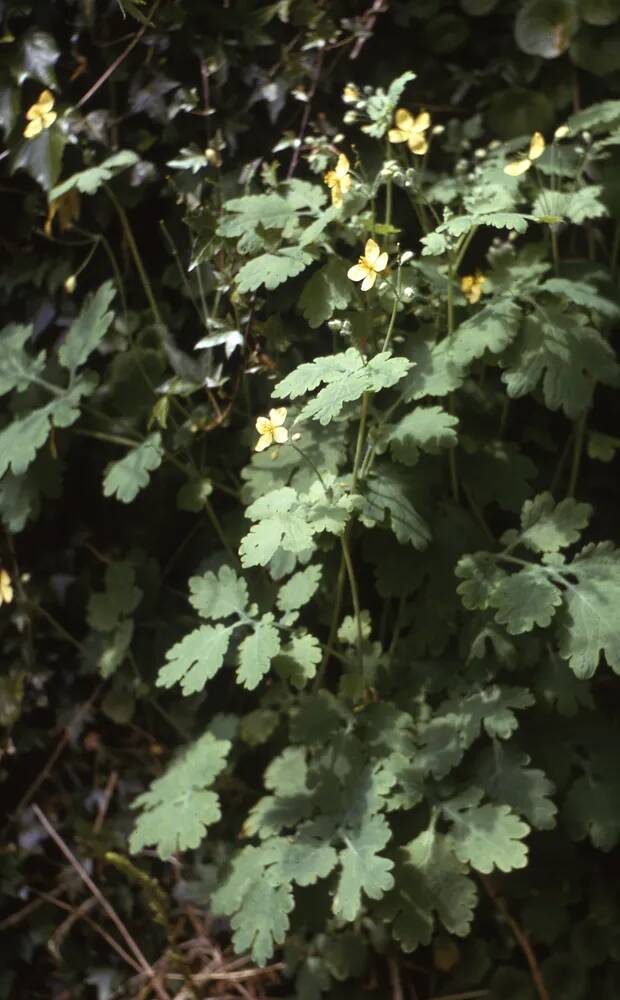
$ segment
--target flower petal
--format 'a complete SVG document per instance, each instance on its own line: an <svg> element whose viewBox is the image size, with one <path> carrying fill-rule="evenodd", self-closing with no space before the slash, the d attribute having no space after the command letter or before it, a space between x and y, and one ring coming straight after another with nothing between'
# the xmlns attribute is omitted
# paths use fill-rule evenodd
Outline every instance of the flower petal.
<svg viewBox="0 0 620 1000"><path fill-rule="evenodd" d="M426 130L430 127L431 123L431 118L429 112L423 111L415 118L413 128L417 132L422 132Z"/></svg>
<svg viewBox="0 0 620 1000"><path fill-rule="evenodd" d="M332 188L339 183L338 178L334 170L329 170L324 175L324 182L328 187Z"/></svg>
<svg viewBox="0 0 620 1000"><path fill-rule="evenodd" d="M406 132L408 132L412 130L415 124L413 116L406 109L398 108L395 114L395 122L396 126Z"/></svg>
<svg viewBox="0 0 620 1000"><path fill-rule="evenodd" d="M417 133L412 133L408 138L408 145L411 152L417 155L424 155L428 149L428 143L423 134Z"/></svg>
<svg viewBox="0 0 620 1000"><path fill-rule="evenodd" d="M271 429L271 421L266 417L260 417L257 418L255 426L258 433L261 434L270 433Z"/></svg>
<svg viewBox="0 0 620 1000"><path fill-rule="evenodd" d="M366 241L364 256L368 264L373 267L380 254L380 248L376 242L371 238Z"/></svg>
<svg viewBox="0 0 620 1000"><path fill-rule="evenodd" d="M41 118L37 117L28 123L26 127L23 132L24 138L33 138L41 132L43 127Z"/></svg>
<svg viewBox="0 0 620 1000"><path fill-rule="evenodd" d="M381 272L386 268L388 261L388 252L382 252L374 264L374 270L377 272Z"/></svg>
<svg viewBox="0 0 620 1000"><path fill-rule="evenodd" d="M48 90L44 90L39 96L37 103L37 105L43 115L51 111L54 106L54 95Z"/></svg>
<svg viewBox="0 0 620 1000"><path fill-rule="evenodd" d="M361 290L366 291L370 290L374 286L376 279L377 275L374 271L370 271L365 277L361 285Z"/></svg>
<svg viewBox="0 0 620 1000"><path fill-rule="evenodd" d="M341 153L338 158L337 165L336 163L335 173L338 179L342 181L349 171L350 167L349 161L345 154Z"/></svg>
<svg viewBox="0 0 620 1000"><path fill-rule="evenodd" d="M504 167L504 171L507 175L516 177L521 175L529 170L532 164L530 159L528 158L522 160L511 162Z"/></svg>
<svg viewBox="0 0 620 1000"><path fill-rule="evenodd" d="M273 437L274 441L278 444L284 444L288 440L289 434L288 429L284 427L279 426L274 428Z"/></svg>
<svg viewBox="0 0 620 1000"><path fill-rule="evenodd" d="M368 267L358 263L348 269L347 276L350 280L357 281L362 281L369 275L369 269Z"/></svg>
<svg viewBox="0 0 620 1000"><path fill-rule="evenodd" d="M255 452L261 452L267 449L273 442L273 435L270 433L262 434L254 448Z"/></svg>
<svg viewBox="0 0 620 1000"><path fill-rule="evenodd" d="M528 156L529 160L535 160L541 156L545 149L545 140L542 134L537 131L532 136Z"/></svg>
<svg viewBox="0 0 620 1000"><path fill-rule="evenodd" d="M350 175L346 175L340 179L340 188L343 194L350 190L352 182Z"/></svg>
<svg viewBox="0 0 620 1000"><path fill-rule="evenodd" d="M281 427L284 423L286 419L287 411L286 407L280 407L269 410L269 418L273 427Z"/></svg>
<svg viewBox="0 0 620 1000"><path fill-rule="evenodd" d="M407 133L397 128L393 128L388 131L388 138L390 142L395 143L399 143L403 142L407 140Z"/></svg>
<svg viewBox="0 0 620 1000"><path fill-rule="evenodd" d="M42 120L42 124L43 128L48 128L56 121L57 117L57 113L53 111L44 114Z"/></svg>
<svg viewBox="0 0 620 1000"><path fill-rule="evenodd" d="M342 193L343 189L339 182L331 188L331 192L332 204L337 207L341 205L343 200Z"/></svg>

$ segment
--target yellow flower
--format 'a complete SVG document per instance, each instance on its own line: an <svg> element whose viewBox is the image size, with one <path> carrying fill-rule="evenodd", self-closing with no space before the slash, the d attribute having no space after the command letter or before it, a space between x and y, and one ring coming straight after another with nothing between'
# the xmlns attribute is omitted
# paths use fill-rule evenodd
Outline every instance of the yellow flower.
<svg viewBox="0 0 620 1000"><path fill-rule="evenodd" d="M531 138L530 145L527 157L523 159L509 163L504 168L504 172L510 176L519 176L529 170L532 165L533 161L540 157L545 149L545 141L543 135L539 132L534 132Z"/></svg>
<svg viewBox="0 0 620 1000"><path fill-rule="evenodd" d="M271 409L268 417L258 417L256 421L256 429L260 436L254 450L257 452L261 452L268 448L272 443L283 444L288 440L288 431L283 425L285 421L287 413L287 409L283 407Z"/></svg>
<svg viewBox="0 0 620 1000"><path fill-rule="evenodd" d="M349 83L343 88L342 99L345 103L350 104L355 103L360 100L361 94L358 88L353 84Z"/></svg>
<svg viewBox="0 0 620 1000"><path fill-rule="evenodd" d="M407 142L410 151L415 154L422 155L428 150L428 144L425 134L431 124L431 118L427 111L422 111L416 118L403 108L398 108L395 114L395 127L389 130L388 135L389 141L393 143Z"/></svg>
<svg viewBox="0 0 620 1000"><path fill-rule="evenodd" d="M365 246L364 255L359 257L358 263L352 266L347 273L348 278L354 281L362 281L361 290L364 291L370 290L374 285L378 274L386 268L388 260L388 256L387 252L381 252L380 248L373 239L369 239Z"/></svg>
<svg viewBox="0 0 620 1000"><path fill-rule="evenodd" d="M38 101L29 108L26 113L26 118L28 122L23 133L24 137L30 139L36 137L44 130L50 127L57 118L57 114L52 110L54 106L54 95L48 90L44 90L39 96Z"/></svg>
<svg viewBox="0 0 620 1000"><path fill-rule="evenodd" d="M476 304L480 299L482 292L482 286L486 283L486 278L480 271L476 271L475 274L463 276L460 283L460 287L463 294L470 304Z"/></svg>
<svg viewBox="0 0 620 1000"><path fill-rule="evenodd" d="M4 603L7 604L11 603L13 599L13 588L9 574L6 570L2 569L0 571L0 606Z"/></svg>
<svg viewBox="0 0 620 1000"><path fill-rule="evenodd" d="M332 201L333 205L338 206L342 203L343 195L349 191L351 186L350 167L349 161L345 154L341 153L338 158L335 169L327 172L324 176L324 182L331 190Z"/></svg>

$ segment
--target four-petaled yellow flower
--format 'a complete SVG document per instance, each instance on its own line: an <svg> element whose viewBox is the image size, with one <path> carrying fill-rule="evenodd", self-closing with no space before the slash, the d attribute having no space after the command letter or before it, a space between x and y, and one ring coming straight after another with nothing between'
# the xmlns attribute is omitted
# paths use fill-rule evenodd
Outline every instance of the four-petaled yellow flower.
<svg viewBox="0 0 620 1000"><path fill-rule="evenodd" d="M393 143L407 142L410 151L415 154L422 155L427 152L428 144L425 134L431 124L431 118L428 112L423 111L415 117L403 108L398 108L395 114L395 127L389 130L388 135L389 141Z"/></svg>
<svg viewBox="0 0 620 1000"><path fill-rule="evenodd" d="M354 281L362 281L361 290L364 291L370 290L374 285L378 274L387 268L388 256L387 252L381 252L380 247L373 239L368 239L365 246L364 255L359 257L358 263L349 268L347 274L348 278Z"/></svg>
<svg viewBox="0 0 620 1000"><path fill-rule="evenodd" d="M283 407L270 409L268 417L258 417L256 421L256 429L260 436L254 450L257 452L261 452L268 448L272 443L283 444L288 440L288 430L283 426L287 415L287 409Z"/></svg>
<svg viewBox="0 0 620 1000"><path fill-rule="evenodd" d="M38 101L29 108L26 113L27 124L23 134L25 138L30 139L36 137L44 130L48 128L55 122L57 115L53 110L54 104L54 95L48 90L44 90L39 96Z"/></svg>
<svg viewBox="0 0 620 1000"><path fill-rule="evenodd" d="M332 201L333 205L337 206L342 205L343 195L349 191L351 186L350 167L349 161L345 154L340 153L335 169L328 171L324 176L324 182L331 190Z"/></svg>
<svg viewBox="0 0 620 1000"><path fill-rule="evenodd" d="M11 603L13 599L13 589L9 573L5 569L0 569L0 605Z"/></svg>
<svg viewBox="0 0 620 1000"><path fill-rule="evenodd" d="M531 168L533 161L540 157L545 149L545 141L543 135L538 131L533 133L527 157L523 159L509 163L504 168L504 172L510 176L520 176Z"/></svg>
<svg viewBox="0 0 620 1000"><path fill-rule="evenodd" d="M482 286L486 283L486 278L480 271L476 271L474 275L466 275L461 278L460 287L463 294L470 304L476 304L480 299L482 292Z"/></svg>

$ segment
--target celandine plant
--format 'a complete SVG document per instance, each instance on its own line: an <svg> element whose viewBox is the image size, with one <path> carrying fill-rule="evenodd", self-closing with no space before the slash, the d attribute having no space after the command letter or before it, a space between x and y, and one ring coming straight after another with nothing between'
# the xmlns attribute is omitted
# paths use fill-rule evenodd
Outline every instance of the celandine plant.
<svg viewBox="0 0 620 1000"><path fill-rule="evenodd" d="M618 956L617 901L601 874L604 856L620 839L620 800L614 719L604 691L620 667L620 558L580 494L582 460L609 460L619 444L607 405L620 375L610 337L620 314L616 287L619 239L609 229L604 167L619 133L620 102L606 102L574 115L554 133L472 148L480 125L437 127L407 72L385 90L346 88L346 123L362 129L349 137L309 136L309 179L282 179L267 165L262 190L227 199L217 220L197 203L191 184L195 163L176 161L194 245L194 265L210 260L198 364L184 369L168 338L147 276L155 330L177 368L161 383L149 426L112 434L98 423L107 396L89 367L115 336L140 343L112 314L113 283L105 283L77 315L58 352L28 352L26 326L4 330L0 388L14 394L14 417L0 432L3 516L18 520L22 496L46 489L46 465L69 427L128 449L104 471L103 494L131 504L161 469L179 478L178 506L212 519L215 548L198 559L185 604L151 692L174 718L183 697L199 707L201 734L132 802L136 815L129 850L189 865L192 855L211 865L204 903L230 922L234 947L263 965L280 948L299 1000L314 1000L341 981L366 975L368 953L386 954L398 980L398 956L432 944L435 981L452 994L483 988L506 998L612 996L620 984L609 959ZM137 636L145 593L145 557L129 549L105 567L105 588L89 597L87 652L103 676L119 680L141 654ZM226 458L205 457L203 442L213 419L231 424L246 448L240 509L219 518L212 491L226 495ZM133 154L119 153L52 190L50 203L103 188L124 220L114 189L114 174L135 165ZM234 392L227 411L217 393L225 383L222 365L242 345L249 392ZM495 964L479 942L491 902L500 922ZM44 94L28 113L30 133L57 127ZM598 958L574 971L571 948L583 947L588 933L597 939ZM193 401L206 386L219 417ZM2 601L13 600L11 575L0 577ZM570 908L581 931L570 938Z"/></svg>

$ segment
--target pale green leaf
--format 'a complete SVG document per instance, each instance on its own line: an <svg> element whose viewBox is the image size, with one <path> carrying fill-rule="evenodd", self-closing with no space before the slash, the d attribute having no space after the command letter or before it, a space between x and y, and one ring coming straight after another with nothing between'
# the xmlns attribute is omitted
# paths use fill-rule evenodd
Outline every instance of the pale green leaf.
<svg viewBox="0 0 620 1000"><path fill-rule="evenodd" d="M90 627L101 632L110 632L117 628L122 619L132 614L142 598L142 591L135 583L135 569L128 561L110 562L106 567L105 578L105 591L92 593L89 599L87 609L87 620Z"/></svg>
<svg viewBox="0 0 620 1000"><path fill-rule="evenodd" d="M488 874L496 868L503 872L507 872L525 867L527 863L527 848L521 841L530 831L529 826L512 813L508 806L488 804L461 809L448 803L443 803L442 808L445 815L453 823L450 837L457 858L484 874Z"/></svg>
<svg viewBox="0 0 620 1000"><path fill-rule="evenodd" d="M302 272L314 260L310 254L298 247L287 247L275 252L267 252L243 264L237 273L235 280L241 293L255 290L262 286L269 290L273 290L284 282Z"/></svg>
<svg viewBox="0 0 620 1000"><path fill-rule="evenodd" d="M166 655L167 662L159 671L156 683L158 687L171 687L177 683L181 683L183 694L188 695L202 691L205 684L221 669L233 629L219 624L215 626L202 626L187 635L170 649Z"/></svg>
<svg viewBox="0 0 620 1000"><path fill-rule="evenodd" d="M40 352L37 356L29 354L24 348L32 337L32 327L21 325L12 324L3 328L0 334L0 396L13 390L24 392L41 374L45 364L45 352Z"/></svg>
<svg viewBox="0 0 620 1000"><path fill-rule="evenodd" d="M571 498L566 498L556 505L550 493L546 492L538 495L532 500L527 500L522 508L520 541L535 552L555 552L578 541L582 531L588 525L592 510L590 504L580 503Z"/></svg>
<svg viewBox="0 0 620 1000"><path fill-rule="evenodd" d="M109 308L116 292L111 281L107 281L93 294L87 298L78 316L70 326L58 355L61 364L73 374L84 363L99 344L108 331L114 317Z"/></svg>
<svg viewBox="0 0 620 1000"><path fill-rule="evenodd" d="M114 496L123 503L131 503L140 491L148 485L151 472L157 469L161 464L163 457L163 450L160 432L154 432L140 444L127 453L125 457L107 466L103 482L103 492L106 497Z"/></svg>
<svg viewBox="0 0 620 1000"><path fill-rule="evenodd" d="M214 620L226 618L244 611L248 602L248 591L246 582L237 575L233 568L227 565L222 565L217 574L209 571L202 576L191 577L189 581L190 593L190 602L202 617Z"/></svg>
<svg viewBox="0 0 620 1000"><path fill-rule="evenodd" d="M49 193L50 202L60 198L69 191L75 188L83 194L94 194L105 183L111 180L115 175L139 162L139 158L136 153L128 150L122 150L109 157L100 164L94 167L88 168L73 175L53 188Z"/></svg>
<svg viewBox="0 0 620 1000"><path fill-rule="evenodd" d="M280 640L278 631L274 624L274 616L270 613L263 616L261 620L254 624L253 632L243 640L239 647L239 660L237 672L237 679L240 684L250 690L255 689L270 668L272 659L280 652Z"/></svg>
<svg viewBox="0 0 620 1000"><path fill-rule="evenodd" d="M395 883L391 872L394 863L378 854L386 845L391 837L390 827L382 815L371 815L366 818L357 829L344 836L346 847L340 854L341 872L332 906L335 916L342 920L353 921L358 917L361 911L363 894L374 900L380 899Z"/></svg>
<svg viewBox="0 0 620 1000"><path fill-rule="evenodd" d="M439 406L424 407L420 406L404 416L390 431L387 439L394 459L408 465L414 465L418 457L418 449L437 455L442 449L454 447L458 440L456 430L458 419Z"/></svg>

